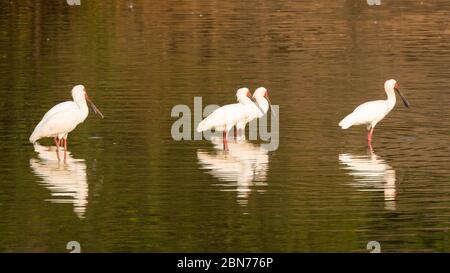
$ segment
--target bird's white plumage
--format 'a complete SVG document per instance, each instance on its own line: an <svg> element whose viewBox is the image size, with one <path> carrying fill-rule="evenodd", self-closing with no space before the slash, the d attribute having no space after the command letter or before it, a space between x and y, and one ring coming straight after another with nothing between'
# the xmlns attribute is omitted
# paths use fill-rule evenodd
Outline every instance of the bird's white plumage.
<svg viewBox="0 0 450 273"><path fill-rule="evenodd" d="M347 129L352 126L357 125L367 125L373 127L380 121L388 114L390 110L385 100L378 100L376 101L372 101L364 103L359 106L350 114L341 121L338 125L343 129Z"/></svg>
<svg viewBox="0 0 450 273"><path fill-rule="evenodd" d="M68 133L74 130L76 126L84 121L88 115L89 111L85 97L86 93L83 85L77 85L72 90L73 101L64 102L56 105L49 110L35 128L29 139L30 143L34 143L41 138L50 137L67 138Z"/></svg>
<svg viewBox="0 0 450 273"><path fill-rule="evenodd" d="M242 88L238 90L236 95L239 102L223 106L217 109L206 118L200 122L197 128L197 132L202 132L210 129L214 129L217 131L223 131L227 132L237 124L248 120L251 107L255 107L253 102L247 95L249 92L248 88Z"/></svg>
<svg viewBox="0 0 450 273"><path fill-rule="evenodd" d="M396 84L396 80L388 80L385 84L385 90L388 96L387 100L380 100L367 102L360 105L350 114L343 119L338 125L343 129L347 129L352 126L357 125L367 125L369 129L374 128L379 121L380 121L392 110L396 103L396 98L394 88Z"/></svg>
<svg viewBox="0 0 450 273"><path fill-rule="evenodd" d="M72 101L67 101L58 104L51 108L44 116L41 121L41 122L46 120L49 117L58 112L67 108L69 108L73 106L74 102Z"/></svg>
<svg viewBox="0 0 450 273"><path fill-rule="evenodd" d="M269 103L265 97L267 92L267 89L263 87L259 87L261 88L256 89L253 95L253 97L256 101L259 106L259 108L254 104L247 108L248 113L247 115L247 119L240 122L235 126L239 130L245 130L246 124L250 122L255 119L263 117L268 111L269 109Z"/></svg>

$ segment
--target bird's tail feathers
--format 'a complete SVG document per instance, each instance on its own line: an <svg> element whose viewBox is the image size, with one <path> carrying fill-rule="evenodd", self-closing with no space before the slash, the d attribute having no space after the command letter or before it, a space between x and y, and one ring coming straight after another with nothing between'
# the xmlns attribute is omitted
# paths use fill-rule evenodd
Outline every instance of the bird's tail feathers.
<svg viewBox="0 0 450 273"><path fill-rule="evenodd" d="M39 135L40 127L41 127L41 123L39 123L34 130L29 139L30 143L34 144L37 141L42 137Z"/></svg>
<svg viewBox="0 0 450 273"><path fill-rule="evenodd" d="M350 128L354 123L354 118L352 114L350 114L344 118L339 124L340 128L345 130L346 129Z"/></svg>
<svg viewBox="0 0 450 273"><path fill-rule="evenodd" d="M208 117L206 118L199 123L197 127L197 132L202 132L208 130L212 128L212 123L210 117Z"/></svg>
<svg viewBox="0 0 450 273"><path fill-rule="evenodd" d="M35 134L32 134L29 139L30 143L35 144L33 143L37 142L38 138Z"/></svg>

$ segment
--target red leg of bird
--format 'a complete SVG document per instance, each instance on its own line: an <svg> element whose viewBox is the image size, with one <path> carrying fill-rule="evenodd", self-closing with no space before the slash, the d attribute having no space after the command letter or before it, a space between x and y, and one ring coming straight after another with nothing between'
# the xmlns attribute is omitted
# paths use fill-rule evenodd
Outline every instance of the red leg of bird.
<svg viewBox="0 0 450 273"><path fill-rule="evenodd" d="M60 142L56 136L54 139L55 140L56 150L57 157L58 161L60 161L59 150Z"/></svg>
<svg viewBox="0 0 450 273"><path fill-rule="evenodd" d="M225 131L223 131L223 149L224 151L228 151L228 147L227 132Z"/></svg>
<svg viewBox="0 0 450 273"><path fill-rule="evenodd" d="M66 162L67 158L67 138L65 138L64 140L63 138L64 144L64 162Z"/></svg>
<svg viewBox="0 0 450 273"><path fill-rule="evenodd" d="M368 145L371 146L372 142L372 137L374 129L375 128L371 128L371 129L368 134Z"/></svg>
<svg viewBox="0 0 450 273"><path fill-rule="evenodd" d="M373 147L372 147L371 143L369 143L368 148L370 152L370 153L374 153Z"/></svg>

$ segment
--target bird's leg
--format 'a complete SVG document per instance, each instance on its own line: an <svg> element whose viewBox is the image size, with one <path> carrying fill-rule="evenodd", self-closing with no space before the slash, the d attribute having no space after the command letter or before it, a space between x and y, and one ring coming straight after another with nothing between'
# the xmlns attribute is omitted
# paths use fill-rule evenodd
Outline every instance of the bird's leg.
<svg viewBox="0 0 450 273"><path fill-rule="evenodd" d="M66 162L67 158L67 138L64 138L62 139L64 143L64 162Z"/></svg>
<svg viewBox="0 0 450 273"><path fill-rule="evenodd" d="M56 147L57 146L59 145L59 138L58 137L54 137L54 141Z"/></svg>
<svg viewBox="0 0 450 273"><path fill-rule="evenodd" d="M55 140L56 150L57 157L58 161L60 161L59 150L59 146L60 142L58 138L56 137L53 139Z"/></svg>
<svg viewBox="0 0 450 273"><path fill-rule="evenodd" d="M238 133L237 127L234 127L234 139L236 142Z"/></svg>
<svg viewBox="0 0 450 273"><path fill-rule="evenodd" d="M242 129L242 128L238 130L238 135L239 137L243 137L244 133L245 135L244 130L246 129Z"/></svg>
<svg viewBox="0 0 450 273"><path fill-rule="evenodd" d="M368 143L370 147L372 142L372 137L374 129L373 127L372 127L369 132L368 135Z"/></svg>
<svg viewBox="0 0 450 273"><path fill-rule="evenodd" d="M371 144L372 143L369 143L368 148L370 153L373 154L374 152L373 148Z"/></svg>
<svg viewBox="0 0 450 273"><path fill-rule="evenodd" d="M228 151L228 144L227 135L227 131L223 131L223 149L224 151Z"/></svg>

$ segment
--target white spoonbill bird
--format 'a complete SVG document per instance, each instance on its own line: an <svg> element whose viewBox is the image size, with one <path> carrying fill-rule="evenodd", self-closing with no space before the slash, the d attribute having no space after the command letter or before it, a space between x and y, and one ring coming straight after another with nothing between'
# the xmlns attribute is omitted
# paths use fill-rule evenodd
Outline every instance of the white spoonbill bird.
<svg viewBox="0 0 450 273"><path fill-rule="evenodd" d="M239 103L229 104L221 107L217 109L206 118L200 122L197 128L197 132L202 132L210 129L214 129L217 131L223 131L223 148L226 152L228 149L227 132L237 124L241 122L247 122L250 112L249 108L255 107L251 94L248 88L240 88L236 94L238 102Z"/></svg>
<svg viewBox="0 0 450 273"><path fill-rule="evenodd" d="M34 144L37 141L42 138L53 137L57 148L57 157L60 161L59 152L59 147L62 139L64 146L64 159L67 159L67 138L69 133L75 129L77 125L84 122L89 113L87 102L89 102L94 112L104 118L103 114L100 111L90 99L83 85L78 85L72 88L72 93L73 101L67 101L56 105L47 112L35 128L29 139L30 142Z"/></svg>
<svg viewBox="0 0 450 273"><path fill-rule="evenodd" d="M257 118L260 118L264 116L268 111L269 107L271 108L271 112L274 117L276 115L272 108L272 105L268 95L268 91L265 87L260 87L255 90L253 95L253 99L257 107L250 107L248 108L249 112L249 116L247 121L240 122L236 125L237 133L238 135L242 135L240 134L245 131L246 124ZM236 133L235 131L235 135L236 137Z"/></svg>
<svg viewBox="0 0 450 273"><path fill-rule="evenodd" d="M395 92L397 92L401 98L405 106L405 107L409 108L409 103L400 91L399 84L395 80L391 79L386 81L384 87L387 94L387 100L383 100L371 101L364 103L359 106L350 114L343 119L338 125L343 129L347 129L354 125L367 125L368 132L368 143L370 147L371 145L373 132L375 127L394 107L396 103L396 97Z"/></svg>

